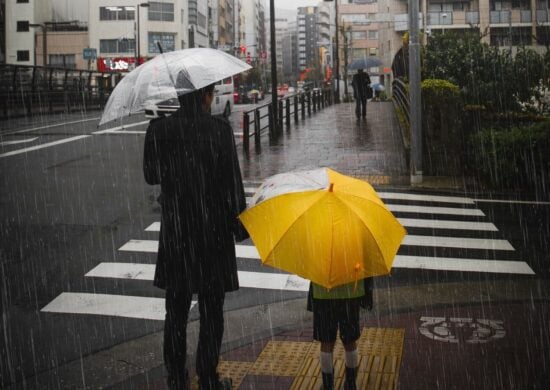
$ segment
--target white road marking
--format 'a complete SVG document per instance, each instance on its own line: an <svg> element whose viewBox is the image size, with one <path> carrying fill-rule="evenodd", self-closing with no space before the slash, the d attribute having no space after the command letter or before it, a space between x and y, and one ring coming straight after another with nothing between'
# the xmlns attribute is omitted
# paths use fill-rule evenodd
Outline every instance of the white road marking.
<svg viewBox="0 0 550 390"><path fill-rule="evenodd" d="M514 251L514 249L510 243L506 240L453 237L433 236L428 236L406 235L401 244L402 245L449 248L474 249L499 250Z"/></svg>
<svg viewBox="0 0 550 390"><path fill-rule="evenodd" d="M40 310L43 312L77 314L89 314L153 320L165 320L165 302L164 298L145 297L104 294L64 292ZM191 305L192 308L196 303L194 300Z"/></svg>
<svg viewBox="0 0 550 390"><path fill-rule="evenodd" d="M492 231L499 231L493 223L477 222L441 220L415 219L398 218L401 224L406 227L416 227L438 229L467 230ZM145 231L149 231L160 232L160 222L155 222L145 229Z"/></svg>
<svg viewBox="0 0 550 390"><path fill-rule="evenodd" d="M8 152L0 154L0 157L6 157L25 153L45 148L62 144L75 141L89 137L91 136L89 135L74 136L76 137L67 138L59 140L26 148Z"/></svg>
<svg viewBox="0 0 550 390"><path fill-rule="evenodd" d="M550 205L550 202L546 201L531 201L511 200L507 200L487 199L472 199L476 202L493 203L515 204L522 204L543 205Z"/></svg>
<svg viewBox="0 0 550 390"><path fill-rule="evenodd" d="M309 285L309 281L295 275L279 273L251 272L247 271L238 271L239 285L243 288L250 288L276 290L299 291L308 291ZM102 262L86 274L87 277L115 278L120 279L143 280L152 281L154 277L155 265L153 264Z"/></svg>
<svg viewBox="0 0 550 390"><path fill-rule="evenodd" d="M406 227L415 227L439 229L468 230L491 231L498 231L495 225L491 223L470 221L462 221L440 220L422 219L418 219L398 218L401 224Z"/></svg>
<svg viewBox="0 0 550 390"><path fill-rule="evenodd" d="M452 258L412 256L397 255L393 264L393 268L426 269L433 270L456 271L475 272L496 273L519 274L534 275L535 273L527 263L522 261L511 261L489 260Z"/></svg>
<svg viewBox="0 0 550 390"><path fill-rule="evenodd" d="M438 207L427 206L405 205L390 204L386 204L386 207L393 212L406 212L410 213L433 214L445 214L449 215L472 216L486 216L480 209L462 208Z"/></svg>
<svg viewBox="0 0 550 390"><path fill-rule="evenodd" d="M122 133L128 133L130 134L134 132L127 131L124 129L126 129L142 125L147 124L151 121L148 120L146 121L145 121L129 124L103 130L92 132L92 134L97 135L115 133L119 134Z"/></svg>
<svg viewBox="0 0 550 390"><path fill-rule="evenodd" d="M91 121L98 120L101 118L99 117L95 118L83 119L77 121L73 121L69 122L59 123L32 128L29 129L19 130L7 133L5 134L15 134L29 132L48 128L57 127L73 124L78 123Z"/></svg>
<svg viewBox="0 0 550 390"><path fill-rule="evenodd" d="M432 236L406 235L402 242L401 246L413 246L434 247L449 248L472 249L498 250L513 251L515 250L511 244L506 240L477 238ZM130 240L118 249L121 251L130 251L154 253L158 251L158 240ZM251 258L256 258L257 252L256 248L251 245L236 245L238 253L238 257Z"/></svg>
<svg viewBox="0 0 550 390"><path fill-rule="evenodd" d="M430 195L414 194L405 193L389 192L377 192L380 198L384 199L403 200L417 201L436 202L450 203L469 204L474 204L474 201L472 199L463 197L443 196Z"/></svg>
<svg viewBox="0 0 550 390"><path fill-rule="evenodd" d="M35 138L19 139L21 140L6 141L0 142L0 145L5 146L14 145L23 143L27 143L32 142L38 139L38 137L33 137Z"/></svg>

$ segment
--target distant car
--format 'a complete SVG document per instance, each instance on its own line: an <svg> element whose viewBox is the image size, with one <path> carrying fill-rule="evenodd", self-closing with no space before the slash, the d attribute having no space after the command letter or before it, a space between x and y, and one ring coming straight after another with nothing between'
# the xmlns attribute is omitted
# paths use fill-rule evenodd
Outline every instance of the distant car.
<svg viewBox="0 0 550 390"><path fill-rule="evenodd" d="M296 91L294 87L289 87L287 91L288 94L294 94Z"/></svg>

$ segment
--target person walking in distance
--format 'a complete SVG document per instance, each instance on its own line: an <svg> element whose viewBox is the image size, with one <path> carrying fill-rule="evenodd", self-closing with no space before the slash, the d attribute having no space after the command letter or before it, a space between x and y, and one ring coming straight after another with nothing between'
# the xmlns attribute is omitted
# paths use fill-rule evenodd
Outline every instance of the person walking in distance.
<svg viewBox="0 0 550 390"><path fill-rule="evenodd" d="M231 389L230 378L220 379L217 370L224 327L223 306L226 292L238 290L238 281L234 239L239 241L249 237L236 217L246 208L244 190L231 125L224 119L211 116L210 109L213 99L214 84L206 87L179 97L180 107L172 116L152 121L147 130L145 139L143 169L146 182L152 185L160 184L161 226L154 285L165 290L166 302L166 314L164 338L164 359L168 375L167 380L170 389L190 389L190 380L186 364L186 329L192 296L197 293L200 318L200 328L196 359L196 368L200 389Z"/></svg>
<svg viewBox="0 0 550 390"><path fill-rule="evenodd" d="M361 117L366 118L366 109L367 99L371 97L372 90L370 86L371 81L368 73L363 72L363 69L358 69L357 73L353 76L352 81L352 85L354 93L354 97L356 104L355 113L358 120Z"/></svg>

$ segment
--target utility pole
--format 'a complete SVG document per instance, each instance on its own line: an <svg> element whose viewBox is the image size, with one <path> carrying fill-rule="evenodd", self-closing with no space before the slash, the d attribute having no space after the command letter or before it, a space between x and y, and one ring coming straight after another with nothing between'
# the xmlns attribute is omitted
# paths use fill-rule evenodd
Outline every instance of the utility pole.
<svg viewBox="0 0 550 390"><path fill-rule="evenodd" d="M277 112L278 108L277 93L277 75L276 52L275 22L275 11L274 0L270 0L270 40L271 70L271 89L272 97L271 108L272 106L273 129L269 129L274 133L271 134L271 138L275 138L275 134L278 134L278 125L279 127Z"/></svg>
<svg viewBox="0 0 550 390"><path fill-rule="evenodd" d="M419 9L419 0L409 0L409 75L410 107L411 143L411 184L421 184L423 179L422 162L422 134L421 111L421 95L420 72L420 55L419 32L419 21L418 17Z"/></svg>
<svg viewBox="0 0 550 390"><path fill-rule="evenodd" d="M340 82L339 59L339 36L338 13L338 0L335 0L335 26L336 32L335 41L336 51L335 55L336 65L336 90L335 103L340 103Z"/></svg>

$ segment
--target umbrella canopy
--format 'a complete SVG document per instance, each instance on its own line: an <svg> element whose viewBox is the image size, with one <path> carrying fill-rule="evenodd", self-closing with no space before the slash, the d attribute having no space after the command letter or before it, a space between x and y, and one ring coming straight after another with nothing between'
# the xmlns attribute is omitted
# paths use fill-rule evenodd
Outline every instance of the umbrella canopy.
<svg viewBox="0 0 550 390"><path fill-rule="evenodd" d="M270 177L261 186L253 198L251 206L239 216L257 248L263 263L303 277L325 287L330 288L368 277L389 273L396 253L405 234L405 230L380 199L371 185L364 181L345 176L325 167L317 170L285 173Z"/></svg>
<svg viewBox="0 0 550 390"><path fill-rule="evenodd" d="M368 69L372 67L377 67L382 65L382 61L376 58L372 57L365 57L365 58L354 60L348 67L348 69L352 70L361 69Z"/></svg>
<svg viewBox="0 0 550 390"><path fill-rule="evenodd" d="M247 70L252 66L222 51L208 48L191 48L162 54L143 64L125 76L112 92L108 100L99 125L141 111L147 106L182 95L207 86L223 79Z"/></svg>
<svg viewBox="0 0 550 390"><path fill-rule="evenodd" d="M385 90L385 86L379 83L373 83L375 84L371 84L371 88L375 91L383 91Z"/></svg>

